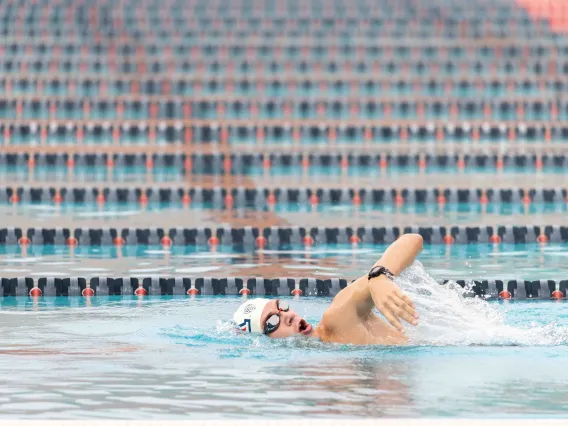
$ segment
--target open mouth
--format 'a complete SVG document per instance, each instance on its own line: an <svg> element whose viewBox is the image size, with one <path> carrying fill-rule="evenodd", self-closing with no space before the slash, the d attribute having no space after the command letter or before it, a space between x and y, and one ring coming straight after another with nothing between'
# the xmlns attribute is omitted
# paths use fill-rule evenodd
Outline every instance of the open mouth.
<svg viewBox="0 0 568 426"><path fill-rule="evenodd" d="M301 319L299 325L299 332L303 334L307 334L312 330L312 326L303 319Z"/></svg>

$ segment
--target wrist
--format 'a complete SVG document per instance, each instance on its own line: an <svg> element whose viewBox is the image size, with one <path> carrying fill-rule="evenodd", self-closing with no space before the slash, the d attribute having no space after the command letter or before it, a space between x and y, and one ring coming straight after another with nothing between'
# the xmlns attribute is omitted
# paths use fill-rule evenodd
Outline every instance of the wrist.
<svg viewBox="0 0 568 426"><path fill-rule="evenodd" d="M370 288L375 288L379 287L384 286L385 283L392 282L390 279L383 275L376 277L367 280L368 285L369 283Z"/></svg>
<svg viewBox="0 0 568 426"><path fill-rule="evenodd" d="M373 279L383 277L393 281L395 280L395 275L387 268L379 264L372 267L367 276L369 282Z"/></svg>

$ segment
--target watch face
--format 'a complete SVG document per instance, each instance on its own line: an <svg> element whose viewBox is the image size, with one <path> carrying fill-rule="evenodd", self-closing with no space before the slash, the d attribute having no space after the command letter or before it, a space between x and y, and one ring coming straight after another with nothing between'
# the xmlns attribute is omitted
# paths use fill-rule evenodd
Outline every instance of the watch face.
<svg viewBox="0 0 568 426"><path fill-rule="evenodd" d="M376 266L371 269L368 275L369 279L377 277L381 275L385 275L388 278L392 280L394 276L386 267L382 266Z"/></svg>
<svg viewBox="0 0 568 426"><path fill-rule="evenodd" d="M372 277L376 277L382 274L384 269L384 268L380 266L375 266L377 267L373 267L369 273L369 276Z"/></svg>

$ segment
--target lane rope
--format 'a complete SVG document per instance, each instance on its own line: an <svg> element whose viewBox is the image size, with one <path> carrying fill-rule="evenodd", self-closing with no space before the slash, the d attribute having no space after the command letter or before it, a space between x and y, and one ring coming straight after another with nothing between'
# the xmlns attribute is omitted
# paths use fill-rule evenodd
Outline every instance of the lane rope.
<svg viewBox="0 0 568 426"><path fill-rule="evenodd" d="M379 205L417 205L428 204L465 203L478 205L497 204L514 204L525 205L535 203L552 203L564 205L568 202L568 190L560 187L554 188L507 188L503 189L485 188L386 188L356 187L318 188L317 184L312 187L273 188L223 187L204 188L198 187L177 187L173 184L169 187L119 187L101 186L97 187L81 184L69 187L13 186L0 187L0 203L16 204L29 203L68 204L98 204L115 203L158 204L162 206L187 206L195 204L203 208L229 208L266 207L291 204L299 205L341 204L381 206Z"/></svg>
<svg viewBox="0 0 568 426"><path fill-rule="evenodd" d="M218 295L237 296L300 296L333 297L350 283L345 279L287 278L260 278L256 277L244 278L235 277L225 278L197 277L108 277L104 276L87 278L83 277L59 278L58 277L39 277L0 278L0 296L20 296L27 297L60 296L72 297L77 296L161 296L165 295L178 296ZM477 296L489 299L565 299L568 286L568 279L547 279L533 280L511 279L489 279L469 280L458 279L453 282L465 288L464 296L473 297ZM451 281L445 279L437 281L442 285L446 285Z"/></svg>
<svg viewBox="0 0 568 426"><path fill-rule="evenodd" d="M211 228L207 227L193 228L88 228L0 228L0 246L27 245L108 246L181 246L215 247L220 246L263 249L291 246L312 246L322 244L391 244L401 235L408 233L422 234L425 244L510 243L551 243L568 242L568 226L553 225L543 226L460 226L410 226L400 227L396 226L380 227L365 226L359 227L298 227L249 227L237 228L227 227Z"/></svg>

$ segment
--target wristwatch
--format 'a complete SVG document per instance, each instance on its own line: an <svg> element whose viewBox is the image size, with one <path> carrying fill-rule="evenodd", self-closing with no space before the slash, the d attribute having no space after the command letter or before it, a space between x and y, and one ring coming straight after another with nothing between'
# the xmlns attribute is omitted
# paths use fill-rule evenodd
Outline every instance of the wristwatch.
<svg viewBox="0 0 568 426"><path fill-rule="evenodd" d="M368 280L384 275L385 276L392 281L394 281L395 277L393 273L383 266L375 266L369 271L368 276Z"/></svg>

